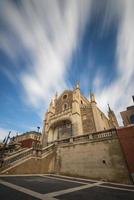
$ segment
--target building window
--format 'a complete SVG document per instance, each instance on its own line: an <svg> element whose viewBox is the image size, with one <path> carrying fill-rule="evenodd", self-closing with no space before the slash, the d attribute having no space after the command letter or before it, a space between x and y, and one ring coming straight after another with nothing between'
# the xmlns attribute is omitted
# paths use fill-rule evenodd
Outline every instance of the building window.
<svg viewBox="0 0 134 200"><path fill-rule="evenodd" d="M104 160L101 161L103 162L101 163L106 164L106 161Z"/></svg>
<svg viewBox="0 0 134 200"><path fill-rule="evenodd" d="M83 115L83 120L86 120L87 118L87 116L85 115Z"/></svg>
<svg viewBox="0 0 134 200"><path fill-rule="evenodd" d="M64 100L67 99L67 94L63 95L63 98Z"/></svg>
<svg viewBox="0 0 134 200"><path fill-rule="evenodd" d="M81 99L81 104L83 104L83 101Z"/></svg>
<svg viewBox="0 0 134 200"><path fill-rule="evenodd" d="M66 102L63 106L63 111L67 109L68 109L68 104Z"/></svg>
<svg viewBox="0 0 134 200"><path fill-rule="evenodd" d="M130 119L131 124L134 124L134 115L132 115L131 114Z"/></svg>
<svg viewBox="0 0 134 200"><path fill-rule="evenodd" d="M57 128L58 128L58 139L60 139L65 136L68 137L70 137L72 134L72 127L71 122L67 121L63 121Z"/></svg>
<svg viewBox="0 0 134 200"><path fill-rule="evenodd" d="M71 128L71 123L67 123L66 126L66 128Z"/></svg>

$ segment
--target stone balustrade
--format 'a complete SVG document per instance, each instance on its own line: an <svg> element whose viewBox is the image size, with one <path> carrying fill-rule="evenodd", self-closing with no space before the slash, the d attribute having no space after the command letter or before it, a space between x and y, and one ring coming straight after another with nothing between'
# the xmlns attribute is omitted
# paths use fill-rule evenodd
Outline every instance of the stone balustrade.
<svg viewBox="0 0 134 200"><path fill-rule="evenodd" d="M22 152L19 153L11 156L2 160L1 159L1 164L0 171L5 170L7 168L12 166L17 163L21 162L21 161L31 157L31 158L34 157L43 157L44 155L49 153L53 151L55 147L55 144L52 144L44 148L41 148L41 145L39 149L39 146L37 146L33 148L27 149Z"/></svg>
<svg viewBox="0 0 134 200"><path fill-rule="evenodd" d="M54 144L50 144L49 146L42 148L41 152L42 156L47 153L49 153L54 150L56 145Z"/></svg>
<svg viewBox="0 0 134 200"><path fill-rule="evenodd" d="M75 136L67 138L61 140L57 140L49 143L47 144L51 144L55 143L57 145L71 143L86 142L91 142L89 141L94 142L104 140L112 139L113 138L117 138L116 129L108 129L110 130L106 130L93 133L88 133L83 135Z"/></svg>
<svg viewBox="0 0 134 200"><path fill-rule="evenodd" d="M17 154L11 156L2 160L1 163L2 161L1 166L1 171L4 167L4 169L14 164L15 163L16 163L21 160L22 160L31 156L33 152L33 149L31 148L29 149L27 149Z"/></svg>

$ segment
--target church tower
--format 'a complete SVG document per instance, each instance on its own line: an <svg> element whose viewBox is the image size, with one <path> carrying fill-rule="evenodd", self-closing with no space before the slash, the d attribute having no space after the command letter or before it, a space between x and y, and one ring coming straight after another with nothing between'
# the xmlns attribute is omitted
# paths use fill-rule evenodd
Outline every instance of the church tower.
<svg viewBox="0 0 134 200"><path fill-rule="evenodd" d="M81 113L80 106L81 96L80 85L81 84L77 83L75 89L73 90L72 101L72 115L71 119L72 117L73 131L73 135L81 135L83 131L81 117Z"/></svg>
<svg viewBox="0 0 134 200"><path fill-rule="evenodd" d="M108 115L111 128L112 128L116 127L115 128L119 127L119 125L117 121L116 117L113 110L112 111L110 107L108 103Z"/></svg>
<svg viewBox="0 0 134 200"><path fill-rule="evenodd" d="M90 102L92 110L94 122L96 131L100 131L105 130L110 128L109 125L108 120L104 113L98 108L94 93L90 91Z"/></svg>

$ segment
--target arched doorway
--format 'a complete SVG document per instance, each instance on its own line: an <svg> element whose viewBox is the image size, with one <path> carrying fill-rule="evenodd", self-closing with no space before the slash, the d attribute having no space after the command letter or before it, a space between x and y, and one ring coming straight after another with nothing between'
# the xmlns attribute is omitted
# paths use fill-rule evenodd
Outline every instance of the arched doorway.
<svg viewBox="0 0 134 200"><path fill-rule="evenodd" d="M56 128L58 129L58 138L56 139L62 139L67 138L72 136L72 125L70 121L68 120L64 120L62 121L58 124Z"/></svg>
<svg viewBox="0 0 134 200"><path fill-rule="evenodd" d="M54 123L51 127L50 130L50 134L54 136L53 137L52 141L64 139L72 136L72 124L70 120L66 119L67 120L62 120ZM51 140L50 138L49 142Z"/></svg>

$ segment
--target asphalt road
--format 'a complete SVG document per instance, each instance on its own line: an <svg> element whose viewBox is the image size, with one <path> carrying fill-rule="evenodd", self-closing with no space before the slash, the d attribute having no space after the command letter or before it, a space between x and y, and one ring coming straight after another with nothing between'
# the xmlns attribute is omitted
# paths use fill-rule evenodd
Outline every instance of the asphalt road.
<svg viewBox="0 0 134 200"><path fill-rule="evenodd" d="M3 200L23 200L21 199L26 200L37 200L39 199L32 197L34 196L28 195L26 194L10 188L5 186L1 184L0 185L0 199Z"/></svg>
<svg viewBox="0 0 134 200"><path fill-rule="evenodd" d="M134 200L134 186L108 183L106 183L99 181L81 179L77 179L69 177L60 176L54 175L56 176L48 175L32 175L28 176L24 175L26 176L0 176L0 199L3 200L22 200L20 199L27 200L35 200L39 199L50 200L57 200L55 199L64 200L118 200Z"/></svg>

